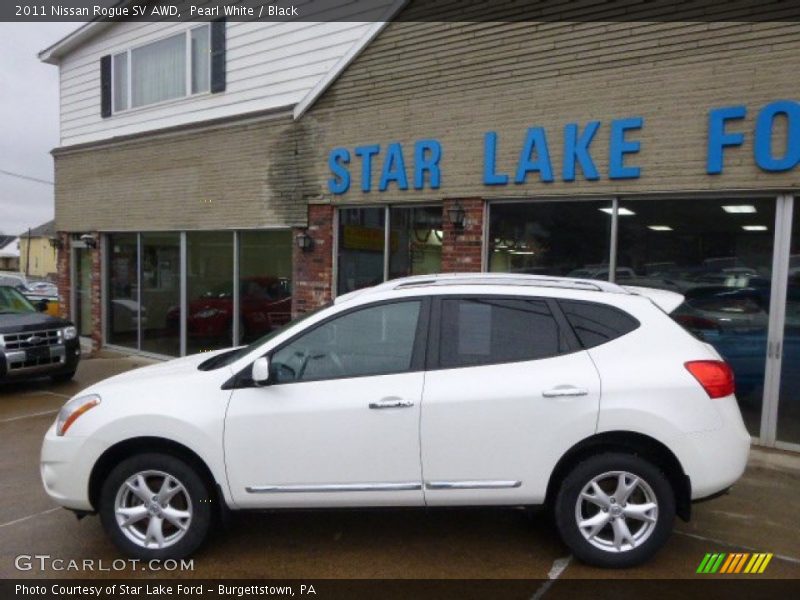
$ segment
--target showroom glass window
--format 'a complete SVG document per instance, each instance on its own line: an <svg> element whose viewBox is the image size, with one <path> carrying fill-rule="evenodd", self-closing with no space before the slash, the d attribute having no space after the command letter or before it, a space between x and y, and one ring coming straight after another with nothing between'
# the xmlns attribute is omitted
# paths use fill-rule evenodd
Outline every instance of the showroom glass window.
<svg viewBox="0 0 800 600"><path fill-rule="evenodd" d="M181 33L115 54L112 61L113 97L114 113L208 91L210 83L210 28L207 23Z"/></svg>
<svg viewBox="0 0 800 600"><path fill-rule="evenodd" d="M290 231L241 231L239 235L239 302L240 306L239 335L240 343L249 343L283 325L291 321L292 295L292 236Z"/></svg>
<svg viewBox="0 0 800 600"><path fill-rule="evenodd" d="M282 383L381 375L404 372L410 370L421 302L417 300L383 304L360 309L330 320L302 335L274 353L271 364L277 382Z"/></svg>
<svg viewBox="0 0 800 600"><path fill-rule="evenodd" d="M391 208L383 207L346 208L338 210L338 269L337 294L343 294L353 290L378 284L388 279L412 275L436 273L441 272L442 236L442 206L396 206Z"/></svg>
<svg viewBox="0 0 800 600"><path fill-rule="evenodd" d="M233 342L233 231L196 231L187 233L187 354L216 349L230 347Z"/></svg>
<svg viewBox="0 0 800 600"><path fill-rule="evenodd" d="M788 282L785 317L784 334L781 352L781 372L777 429L777 437L779 441L800 444L800 196L795 196L792 222Z"/></svg>
<svg viewBox="0 0 800 600"><path fill-rule="evenodd" d="M169 356L178 356L180 352L180 322L181 318L180 299L180 233L141 233L141 300L142 310L148 318L142 321L141 350Z"/></svg>
<svg viewBox="0 0 800 600"><path fill-rule="evenodd" d="M441 271L442 239L442 207L392 207L390 210L389 263L388 279L407 276L437 273Z"/></svg>
<svg viewBox="0 0 800 600"><path fill-rule="evenodd" d="M620 201L618 227L618 267L630 273L624 283L672 290L685 295L685 303L671 315L698 337L712 344L733 368L737 386L737 397L748 429L754 435L759 435L764 377L772 270L775 199L697 199Z"/></svg>
<svg viewBox="0 0 800 600"><path fill-rule="evenodd" d="M338 276L337 289L340 294L381 283L384 277L385 216L386 212L384 206L371 208L356 208L340 209L339 214L338 245Z"/></svg>
<svg viewBox="0 0 800 600"><path fill-rule="evenodd" d="M138 236L134 233L121 233L108 236L108 294L107 298L108 322L107 338L108 343L138 349L139 299L137 264L138 264Z"/></svg>
<svg viewBox="0 0 800 600"><path fill-rule="evenodd" d="M609 280L609 270L612 206L610 201L556 201L528 203L494 203L490 207L489 271L567 276Z"/></svg>

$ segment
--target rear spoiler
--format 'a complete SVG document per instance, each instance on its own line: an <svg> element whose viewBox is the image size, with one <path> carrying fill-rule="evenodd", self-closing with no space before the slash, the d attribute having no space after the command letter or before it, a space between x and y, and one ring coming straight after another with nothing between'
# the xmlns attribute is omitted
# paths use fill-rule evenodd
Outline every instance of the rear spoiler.
<svg viewBox="0 0 800 600"><path fill-rule="evenodd" d="M678 293L662 289L634 286L621 286L627 291L633 294L645 297L652 301L658 307L668 314L672 313L676 309L684 302L684 296Z"/></svg>

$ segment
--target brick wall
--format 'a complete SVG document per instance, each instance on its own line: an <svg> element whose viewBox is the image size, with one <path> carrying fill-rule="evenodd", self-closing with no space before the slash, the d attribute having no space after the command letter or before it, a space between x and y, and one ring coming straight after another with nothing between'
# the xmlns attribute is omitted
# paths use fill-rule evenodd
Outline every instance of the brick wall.
<svg viewBox="0 0 800 600"><path fill-rule="evenodd" d="M58 232L57 237L60 241L60 246L57 252L57 273L56 282L60 299L59 306L59 314L62 318L69 319L71 310L70 302L71 296L70 265L70 237L68 233L62 232Z"/></svg>
<svg viewBox="0 0 800 600"><path fill-rule="evenodd" d="M102 281L101 272L102 266L103 236L94 233L95 237L98 241L97 249L91 250L92 263L91 270L91 302L92 326L91 330L92 348L93 352L99 350L102 345Z"/></svg>
<svg viewBox="0 0 800 600"><path fill-rule="evenodd" d="M298 228L293 229L293 304L292 311L294 316L307 312L329 301L333 284L333 222L334 208L330 205L313 205L308 205L308 229ZM313 249L306 251L300 250L294 241L294 237L303 232L307 232L313 240Z"/></svg>
<svg viewBox="0 0 800 600"><path fill-rule="evenodd" d="M445 199L443 207L442 272L480 272L482 261L482 231L485 203L481 198L465 198L463 199ZM463 230L456 229L450 222L447 211L458 204L465 210L465 221Z"/></svg>

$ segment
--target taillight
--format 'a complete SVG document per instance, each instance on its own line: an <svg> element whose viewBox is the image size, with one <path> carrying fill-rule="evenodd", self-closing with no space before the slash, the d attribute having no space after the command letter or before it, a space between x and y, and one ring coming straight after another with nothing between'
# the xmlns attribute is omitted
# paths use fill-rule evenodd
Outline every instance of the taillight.
<svg viewBox="0 0 800 600"><path fill-rule="evenodd" d="M735 388L734 373L727 363L723 361L709 360L703 360L699 361L692 361L685 363L685 367L697 380L708 394L710 398L721 398L735 393Z"/></svg>

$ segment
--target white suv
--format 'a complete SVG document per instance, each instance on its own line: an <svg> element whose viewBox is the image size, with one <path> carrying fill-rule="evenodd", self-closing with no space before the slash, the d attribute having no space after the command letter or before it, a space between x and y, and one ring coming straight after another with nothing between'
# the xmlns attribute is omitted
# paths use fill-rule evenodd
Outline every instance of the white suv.
<svg viewBox="0 0 800 600"><path fill-rule="evenodd" d="M43 441L41 472L47 493L60 504L81 514L97 512L110 536L123 552L144 559L187 556L201 544L216 518L234 509L487 505L549 505L564 541L579 559L595 565L617 567L640 564L666 542L676 514L688 520L692 501L725 491L744 471L750 442L737 405L731 371L712 347L693 337L667 316L683 299L673 292L628 288L597 281L519 275L453 274L400 279L347 295L246 347L187 357L119 375L88 388L67 402Z"/></svg>

